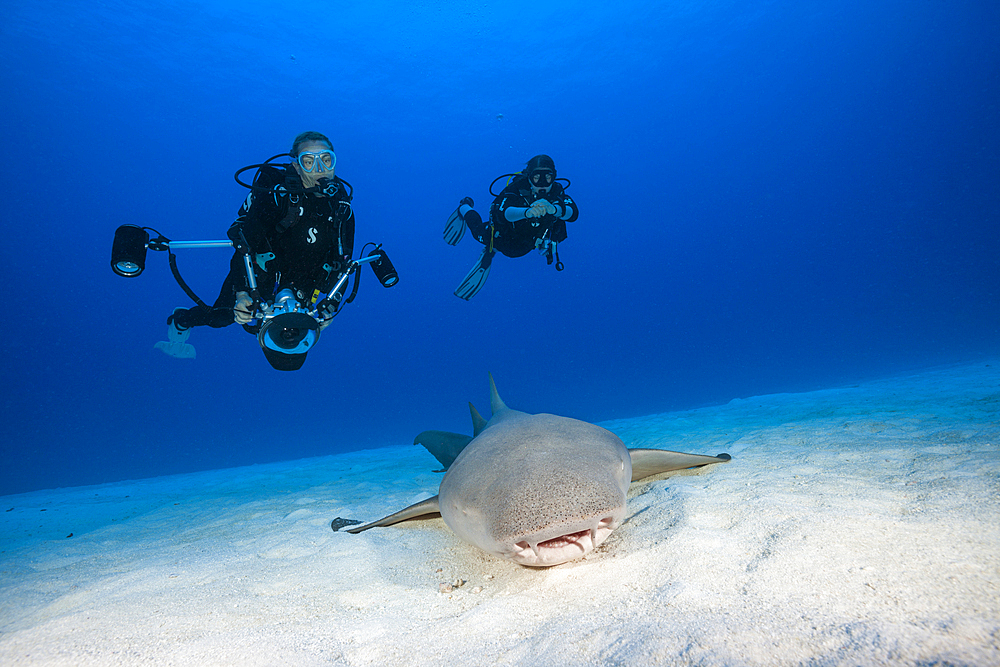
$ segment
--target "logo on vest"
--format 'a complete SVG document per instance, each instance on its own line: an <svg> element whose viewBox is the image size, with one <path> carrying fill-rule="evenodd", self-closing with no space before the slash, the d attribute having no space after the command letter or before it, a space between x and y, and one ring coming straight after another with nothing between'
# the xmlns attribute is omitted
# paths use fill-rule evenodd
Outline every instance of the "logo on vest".
<svg viewBox="0 0 1000 667"><path fill-rule="evenodd" d="M317 239L316 235L319 231L315 228L310 228L308 233L307 242L311 244L315 243Z"/></svg>

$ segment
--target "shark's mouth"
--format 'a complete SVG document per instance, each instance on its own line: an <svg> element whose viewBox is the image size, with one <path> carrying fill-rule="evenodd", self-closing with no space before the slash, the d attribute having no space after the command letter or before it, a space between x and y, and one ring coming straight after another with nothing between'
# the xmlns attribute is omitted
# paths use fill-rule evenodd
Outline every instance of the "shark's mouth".
<svg viewBox="0 0 1000 667"><path fill-rule="evenodd" d="M617 525L615 518L610 516L597 521L589 520L590 526L579 530L579 525L571 527L570 531L550 537L543 531L515 543L509 557L517 563L528 566L545 567L559 564L582 557L601 544L607 538Z"/></svg>
<svg viewBox="0 0 1000 667"><path fill-rule="evenodd" d="M561 536L541 542L537 544L537 549L549 549L560 548L569 544L578 542L591 532L587 530L579 531L579 532Z"/></svg>

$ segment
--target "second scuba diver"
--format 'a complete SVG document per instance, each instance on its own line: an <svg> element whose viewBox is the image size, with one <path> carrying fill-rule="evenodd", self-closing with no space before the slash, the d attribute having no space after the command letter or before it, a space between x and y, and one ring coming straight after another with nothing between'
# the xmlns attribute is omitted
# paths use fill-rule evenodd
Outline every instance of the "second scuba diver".
<svg viewBox="0 0 1000 667"><path fill-rule="evenodd" d="M456 296L469 301L484 285L489 274L493 256L498 251L511 258L520 257L535 249L545 256L549 265L555 262L556 269L561 271L563 267L558 255L558 244L567 238L566 223L577 220L578 210L574 200L564 191L569 185L568 179L558 179L567 182L565 186L556 181L556 171L553 159L546 155L536 155L529 160L522 172L500 176L491 183L490 195L494 184L502 178L509 178L507 185L495 196L487 225L473 208L473 198L466 197L448 219L443 236L448 245L457 245L468 228L476 239L485 246L479 260L455 291Z"/></svg>

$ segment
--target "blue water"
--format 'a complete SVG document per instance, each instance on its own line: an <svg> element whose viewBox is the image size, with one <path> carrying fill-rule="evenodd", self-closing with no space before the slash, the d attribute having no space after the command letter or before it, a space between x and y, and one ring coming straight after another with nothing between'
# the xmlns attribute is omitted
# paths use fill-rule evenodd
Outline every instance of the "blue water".
<svg viewBox="0 0 1000 667"><path fill-rule="evenodd" d="M0 494L273 461L407 443L424 428L470 431L466 400L488 410L487 371L511 405L598 421L718 403L749 395L820 388L920 367L997 356L1000 345L1000 4L984 1L852 0L650 3L350 2L36 2L10 4L0 31L3 230L0 269L7 291L5 308ZM271 370L253 338L237 327L195 330L196 361L174 360L153 349L174 306L190 305L170 275L165 253L151 253L142 277L122 280L108 268L113 230L126 222L154 227L173 239L222 239L246 193L231 178L236 169L288 150L292 137L308 128L326 133L337 147L337 172L354 185L358 243L381 241L401 274L398 286L384 290L366 269L359 296L325 333L300 372ZM455 248L440 239L446 217L466 194L486 213L488 182L542 152L552 155L581 211L560 251L567 270L557 273L535 254L516 260L498 256L487 285L470 303L451 295L480 252L469 235ZM180 269L197 293L212 301L229 267L227 250L178 250Z"/></svg>

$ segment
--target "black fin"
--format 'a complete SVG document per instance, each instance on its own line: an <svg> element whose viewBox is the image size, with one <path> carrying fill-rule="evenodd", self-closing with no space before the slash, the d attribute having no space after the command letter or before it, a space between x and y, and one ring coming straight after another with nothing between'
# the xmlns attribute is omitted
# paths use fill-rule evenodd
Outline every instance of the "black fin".
<svg viewBox="0 0 1000 667"><path fill-rule="evenodd" d="M346 526L357 525L363 523L359 520L347 519L338 517L333 519L331 523L331 527L334 532L338 531L342 528Z"/></svg>
<svg viewBox="0 0 1000 667"><path fill-rule="evenodd" d="M443 234L445 242L453 246L458 244L463 237L466 229L466 224L460 212L461 204L448 218Z"/></svg>
<svg viewBox="0 0 1000 667"><path fill-rule="evenodd" d="M477 263L467 275L461 284L454 292L456 296L465 300L469 300L475 296L483 287L488 277L494 252L487 247L483 251Z"/></svg>

